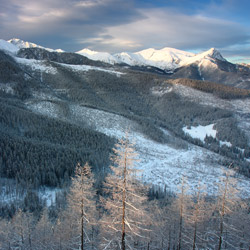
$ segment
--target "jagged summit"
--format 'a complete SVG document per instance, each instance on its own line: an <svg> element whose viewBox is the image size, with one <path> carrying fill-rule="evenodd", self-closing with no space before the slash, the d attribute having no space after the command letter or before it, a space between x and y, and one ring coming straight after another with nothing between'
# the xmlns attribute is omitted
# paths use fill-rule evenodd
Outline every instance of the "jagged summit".
<svg viewBox="0 0 250 250"><path fill-rule="evenodd" d="M207 56L209 57L223 61L226 61L222 56L218 50L214 48L212 48L202 53L199 54L203 56L205 57Z"/></svg>

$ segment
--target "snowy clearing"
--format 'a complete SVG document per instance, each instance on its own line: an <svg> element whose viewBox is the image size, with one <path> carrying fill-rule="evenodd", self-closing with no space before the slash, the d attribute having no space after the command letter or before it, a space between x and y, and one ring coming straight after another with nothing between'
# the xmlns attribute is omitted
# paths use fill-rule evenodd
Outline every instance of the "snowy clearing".
<svg viewBox="0 0 250 250"><path fill-rule="evenodd" d="M27 59L15 57L15 60L19 63L27 66L31 68L32 70L37 71L38 71L50 74L55 74L57 73L57 69L51 66L46 65L46 62L44 61L32 59Z"/></svg>
<svg viewBox="0 0 250 250"><path fill-rule="evenodd" d="M114 74L118 77L119 77L124 74L126 73L116 71L114 70L106 69L98 67L86 65L73 65L60 63L61 66L62 64L62 66L72 70L76 72L83 71L88 71L92 70L105 72L107 73Z"/></svg>
<svg viewBox="0 0 250 250"><path fill-rule="evenodd" d="M226 141L219 141L220 146L226 145L228 147L232 147L232 144L230 142Z"/></svg>
<svg viewBox="0 0 250 250"><path fill-rule="evenodd" d="M154 86L156 87L151 88L151 91L153 95L160 96L160 97L167 93L172 92L173 90L173 88L171 87L166 87L162 86L164 87L158 86Z"/></svg>
<svg viewBox="0 0 250 250"><path fill-rule="evenodd" d="M192 126L190 128L186 127L183 128L183 131L187 134L193 138L200 139L204 144L205 142L205 138L206 136L210 136L214 138L216 138L216 135L217 131L213 128L214 126L214 124L209 124L211 125L204 126L200 125L196 127Z"/></svg>
<svg viewBox="0 0 250 250"><path fill-rule="evenodd" d="M50 117L59 118L60 111L60 107L56 104L52 102L48 101L40 101L38 102L30 102L26 103L27 107L35 112L39 113L43 115L49 116Z"/></svg>

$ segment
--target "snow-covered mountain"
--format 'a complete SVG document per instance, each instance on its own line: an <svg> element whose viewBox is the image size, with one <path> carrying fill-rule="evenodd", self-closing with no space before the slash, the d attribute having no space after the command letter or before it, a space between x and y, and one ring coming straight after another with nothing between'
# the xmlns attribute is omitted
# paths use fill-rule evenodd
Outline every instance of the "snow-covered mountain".
<svg viewBox="0 0 250 250"><path fill-rule="evenodd" d="M117 63L117 59L113 56L110 54L106 52L99 52L87 49L84 49L77 52L75 52L81 55L85 56L92 60L98 61L102 61L106 63L113 64Z"/></svg>
<svg viewBox="0 0 250 250"><path fill-rule="evenodd" d="M135 67L139 70L156 73L157 74L166 74L172 78L185 78L206 81L215 82L242 88L250 89L250 80L249 76L250 72L250 67L247 65L233 64L225 60L218 50L212 48L206 51L197 54L167 47L159 50L152 48L147 49L133 53L129 52L124 52L113 54L105 52L99 52L88 49L84 49L74 53L61 53L63 50L55 50L43 47L39 45L30 42L26 42L20 39L12 39L8 41L0 40L0 50L6 51L10 54L15 54L19 57L28 59L45 60L49 60L57 62L66 62L76 64L86 64L94 66L100 66L104 63L120 66L124 64L128 66Z"/></svg>
<svg viewBox="0 0 250 250"><path fill-rule="evenodd" d="M59 49L54 50L52 49L43 47L34 43L21 40L21 39L14 38L7 41L9 42L9 43L16 46L16 47L20 49L23 48L39 48L47 50L51 52L64 52L63 50Z"/></svg>
<svg viewBox="0 0 250 250"><path fill-rule="evenodd" d="M84 56L92 60L96 61L100 61L111 64L121 64L125 63L131 66L150 66L158 68L164 70L168 72L173 72L175 69L195 63L200 66L212 68L216 68L217 66L216 61L226 61L222 56L218 50L212 48L207 51L197 54L176 49L167 47L162 49L156 50L158 49L151 48L140 51L134 53L126 52L117 53L112 55L112 54L105 52L99 52L88 49L84 49L77 52L76 53ZM24 48L37 48L44 49L50 52L65 52L60 49L55 50L48 48L43 47L39 45L21 40L22 39L13 38L8 41L0 40L0 49L13 53L17 53L18 50Z"/></svg>
<svg viewBox="0 0 250 250"><path fill-rule="evenodd" d="M0 50L2 50L6 52L16 53L19 49L18 47L13 44L1 39L0 40Z"/></svg>
<svg viewBox="0 0 250 250"><path fill-rule="evenodd" d="M167 47L159 50L151 48L143 50L138 52L132 53L127 52L117 53L113 55L105 52L99 52L86 49L76 52L77 53L85 56L93 60L97 60L107 62L112 64L119 63L125 63L131 66L150 66L159 68L163 70L169 71L173 71L177 68L195 63L199 64L205 62L207 64L211 63L213 64L215 60L226 61L222 56L218 50L212 48L207 51L197 54L176 49Z"/></svg>

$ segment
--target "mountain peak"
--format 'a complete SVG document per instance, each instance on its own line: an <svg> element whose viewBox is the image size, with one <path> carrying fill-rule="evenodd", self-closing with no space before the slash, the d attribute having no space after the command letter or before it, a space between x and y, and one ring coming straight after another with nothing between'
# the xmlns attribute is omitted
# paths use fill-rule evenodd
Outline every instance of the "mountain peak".
<svg viewBox="0 0 250 250"><path fill-rule="evenodd" d="M99 53L99 52L91 50L87 48L85 48L81 50L76 52L76 53L80 54L84 54L93 55Z"/></svg>
<svg viewBox="0 0 250 250"><path fill-rule="evenodd" d="M204 59L212 62L215 60L226 61L222 56L219 51L214 48L211 48L208 50L197 54L169 47L165 47L161 49L150 48L139 51L134 53L130 52L125 52L117 53L112 55L108 53L104 52L99 52L91 50L86 48L81 50L75 53L83 55L93 60L97 60L113 64L120 63L125 63L132 66L136 65L143 66L151 66L159 68L163 70L170 72L174 70L179 67L203 61Z"/></svg>
<svg viewBox="0 0 250 250"><path fill-rule="evenodd" d="M92 60L97 61L102 61L106 63L113 64L117 63L116 59L110 54L106 52L100 52L91 50L87 48L85 48L81 50L76 52L76 53L84 56L87 57Z"/></svg>
<svg viewBox="0 0 250 250"><path fill-rule="evenodd" d="M209 57L223 61L226 61L222 56L218 50L214 48L210 48L210 49L202 53L201 54L205 56L209 56Z"/></svg>
<svg viewBox="0 0 250 250"><path fill-rule="evenodd" d="M30 42L24 41L20 39L16 38L15 38L8 40L8 42L16 46L21 49L22 48L43 48L43 47Z"/></svg>
<svg viewBox="0 0 250 250"><path fill-rule="evenodd" d="M44 49L51 52L64 52L63 50L59 49L53 50L55 49L46 48L44 47L31 42L24 41L20 39L16 38L15 38L8 40L9 43L14 45L20 49L25 48L37 48Z"/></svg>

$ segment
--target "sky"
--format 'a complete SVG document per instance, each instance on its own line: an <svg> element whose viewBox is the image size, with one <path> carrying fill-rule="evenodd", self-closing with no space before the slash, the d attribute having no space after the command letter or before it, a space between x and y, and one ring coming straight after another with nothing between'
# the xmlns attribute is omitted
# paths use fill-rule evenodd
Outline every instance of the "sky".
<svg viewBox="0 0 250 250"><path fill-rule="evenodd" d="M94 50L115 53L124 51L133 52L149 48L160 49L166 47L170 47L197 53L207 50L212 47L218 49L224 57L233 62L243 62L250 63L250 0L245 0L0 0L0 39L8 40L12 38L19 38L48 48L57 49L73 52L86 48Z"/></svg>

